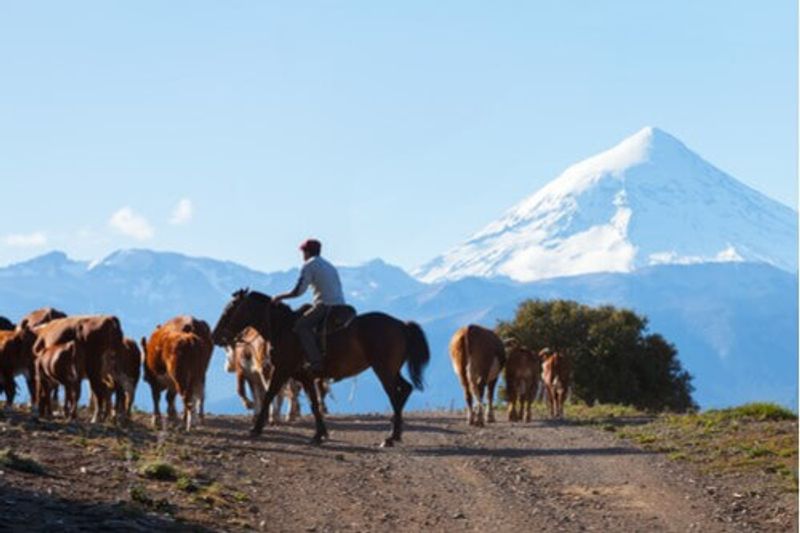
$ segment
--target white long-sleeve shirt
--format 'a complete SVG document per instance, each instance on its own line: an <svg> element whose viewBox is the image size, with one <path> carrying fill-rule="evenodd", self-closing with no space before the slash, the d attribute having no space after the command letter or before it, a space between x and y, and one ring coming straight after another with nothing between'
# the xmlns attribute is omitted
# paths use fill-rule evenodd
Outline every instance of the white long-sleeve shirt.
<svg viewBox="0 0 800 533"><path fill-rule="evenodd" d="M302 267L300 274L300 278L297 285L297 295L303 295L310 285L313 295L312 301L314 305L322 304L327 305L345 305L345 300L343 294L341 283L337 270L331 263L319 256L315 256L307 260Z"/></svg>

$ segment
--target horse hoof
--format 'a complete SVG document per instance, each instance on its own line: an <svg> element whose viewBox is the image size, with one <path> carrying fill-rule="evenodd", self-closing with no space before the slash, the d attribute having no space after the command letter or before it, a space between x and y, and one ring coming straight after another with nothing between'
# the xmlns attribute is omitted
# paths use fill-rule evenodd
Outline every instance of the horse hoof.
<svg viewBox="0 0 800 533"><path fill-rule="evenodd" d="M387 448L394 447L394 443L393 439L389 438L387 438L380 444L380 448Z"/></svg>
<svg viewBox="0 0 800 533"><path fill-rule="evenodd" d="M256 438L260 436L262 432L260 429L258 429L254 428L250 430L249 433L250 438Z"/></svg>

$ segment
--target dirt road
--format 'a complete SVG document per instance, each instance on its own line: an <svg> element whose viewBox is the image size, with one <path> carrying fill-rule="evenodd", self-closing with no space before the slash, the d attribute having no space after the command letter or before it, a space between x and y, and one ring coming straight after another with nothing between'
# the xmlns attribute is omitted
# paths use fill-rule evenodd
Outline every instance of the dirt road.
<svg viewBox="0 0 800 533"><path fill-rule="evenodd" d="M468 428L460 415L435 413L408 415L404 444L390 450L376 447L389 429L386 417L329 417L331 440L321 447L309 447L310 420L297 426L268 429L263 437L251 440L245 436L249 421L243 417L209 417L205 426L191 434L150 431L143 416L128 430L68 426L63 423L36 424L21 416L0 420L0 447L27 453L46 469L44 475L0 467L0 516L7 527L27 530L50 527L158 528L233 530L304 531L704 531L784 530L798 526L789 511L771 523L763 514L748 516L708 491L708 482L662 455L642 451L597 428L540 421L515 427L503 421L483 429ZM145 478L142 470L151 462L160 462L176 469L162 480Z"/></svg>

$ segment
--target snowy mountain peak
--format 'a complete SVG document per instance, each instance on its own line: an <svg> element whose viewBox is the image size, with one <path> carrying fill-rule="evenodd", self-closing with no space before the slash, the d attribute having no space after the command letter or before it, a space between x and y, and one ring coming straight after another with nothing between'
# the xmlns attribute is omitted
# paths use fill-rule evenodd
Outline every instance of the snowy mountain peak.
<svg viewBox="0 0 800 533"><path fill-rule="evenodd" d="M728 261L750 261L765 262L789 271L796 271L797 215L793 210L751 189L708 163L673 136L655 127L645 127L610 149L569 167L563 173L458 246L418 269L414 274L421 280L431 282L474 276L505 276L521 281L598 272L627 272L650 265L670 263L677 264Z"/></svg>

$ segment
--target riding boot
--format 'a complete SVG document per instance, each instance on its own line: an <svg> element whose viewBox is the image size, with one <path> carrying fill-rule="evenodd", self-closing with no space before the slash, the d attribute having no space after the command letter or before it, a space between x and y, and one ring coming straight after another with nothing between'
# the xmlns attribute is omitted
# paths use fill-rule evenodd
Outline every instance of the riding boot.
<svg viewBox="0 0 800 533"><path fill-rule="evenodd" d="M313 332L306 330L300 330L298 334L306 355L307 361L311 371L318 374L322 372L322 355L319 349Z"/></svg>

